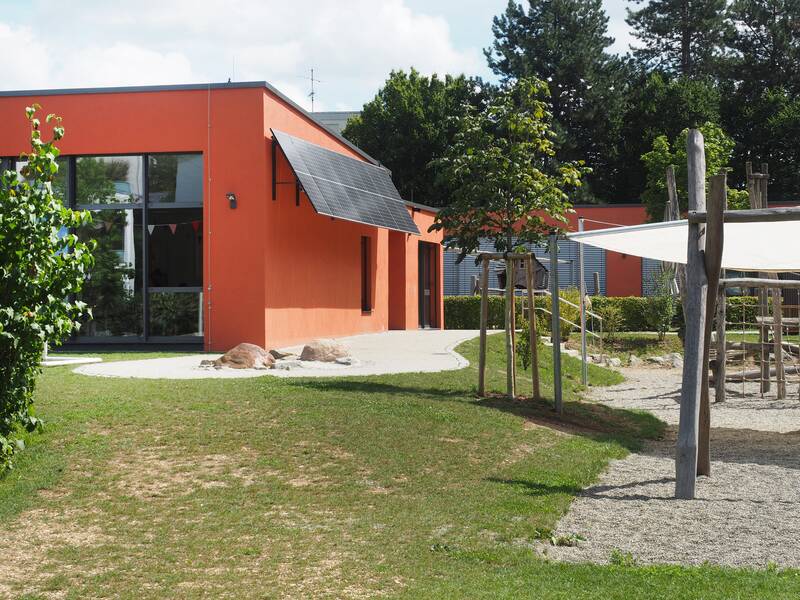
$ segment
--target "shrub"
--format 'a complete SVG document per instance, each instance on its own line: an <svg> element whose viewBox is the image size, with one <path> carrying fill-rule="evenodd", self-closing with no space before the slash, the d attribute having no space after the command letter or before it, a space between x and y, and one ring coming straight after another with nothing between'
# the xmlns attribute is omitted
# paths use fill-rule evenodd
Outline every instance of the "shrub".
<svg viewBox="0 0 800 600"><path fill-rule="evenodd" d="M521 332L517 335L516 350L524 370L527 370L531 363L530 327L529 319L522 318L521 323ZM539 333L537 329L537 338Z"/></svg>
<svg viewBox="0 0 800 600"><path fill-rule="evenodd" d="M603 330L607 341L613 341L622 326L624 321L621 309L617 304L610 303L600 307L598 314L603 318Z"/></svg>
<svg viewBox="0 0 800 600"><path fill-rule="evenodd" d="M663 341L673 321L677 300L672 292L671 285L674 278L674 272L670 269L653 273L652 280L654 293L645 298L644 309L644 320L649 330L657 331L659 340Z"/></svg>
<svg viewBox="0 0 800 600"><path fill-rule="evenodd" d="M444 296L444 320L446 329L480 329L480 296ZM505 325L505 296L488 296L488 315L487 328L492 329L503 329ZM523 298L516 296L516 313L518 324L522 317Z"/></svg>
<svg viewBox="0 0 800 600"><path fill-rule="evenodd" d="M76 235L68 232L89 223L91 218L88 212L77 212L64 207L61 201L53 192L53 180L58 172L58 150L53 144L64 135L59 118L49 114L46 122L53 122L53 140L42 140L39 120L35 116L37 105L25 109L31 129L31 152L23 157L27 162L20 175L14 170L7 170L0 175L0 320L0 472L9 467L15 451L25 446L19 436L20 427L32 432L42 424L32 413L33 392L45 343L57 345L74 330L86 307L85 303L71 300L80 292L87 270L92 264L91 250L94 244L79 241Z"/></svg>

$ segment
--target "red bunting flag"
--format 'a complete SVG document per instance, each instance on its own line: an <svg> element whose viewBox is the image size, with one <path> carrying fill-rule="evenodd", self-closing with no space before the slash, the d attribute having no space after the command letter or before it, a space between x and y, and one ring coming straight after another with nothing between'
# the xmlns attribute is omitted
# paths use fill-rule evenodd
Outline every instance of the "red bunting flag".
<svg viewBox="0 0 800 600"><path fill-rule="evenodd" d="M169 224L170 232L171 230L172 234L175 234L177 228L177 224Z"/></svg>
<svg viewBox="0 0 800 600"><path fill-rule="evenodd" d="M155 228L155 225L149 225L147 226L149 234L152 235Z"/></svg>
<svg viewBox="0 0 800 600"><path fill-rule="evenodd" d="M195 233L197 233L200 227L201 223L201 221L199 220L195 220L191 222L191 224Z"/></svg>

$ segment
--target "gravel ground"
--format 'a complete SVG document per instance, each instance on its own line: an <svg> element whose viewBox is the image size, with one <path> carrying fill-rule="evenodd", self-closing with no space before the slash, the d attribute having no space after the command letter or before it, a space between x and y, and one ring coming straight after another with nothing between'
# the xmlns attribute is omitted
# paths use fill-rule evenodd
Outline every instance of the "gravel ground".
<svg viewBox="0 0 800 600"><path fill-rule="evenodd" d="M755 384L749 384L742 398L742 384L730 385L728 402L712 406L712 477L698 479L696 500L689 501L674 500L674 454L681 372L677 369L647 369L623 369L627 382L613 387L593 389L591 398L613 407L646 409L671 425L664 440L649 444L643 452L612 463L596 485L583 491L557 527L557 535L577 534L586 539L574 547L548 547L547 556L564 561L607 563L615 552L629 553L637 563L714 564L763 567L771 563L786 567L800 567L800 452L800 407L797 384L789 384L789 399L782 401L760 397Z"/></svg>

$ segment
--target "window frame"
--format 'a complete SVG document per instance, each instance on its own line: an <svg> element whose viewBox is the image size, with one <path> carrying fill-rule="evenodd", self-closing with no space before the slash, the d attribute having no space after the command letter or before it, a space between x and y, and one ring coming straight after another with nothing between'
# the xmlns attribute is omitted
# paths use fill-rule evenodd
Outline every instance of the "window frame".
<svg viewBox="0 0 800 600"><path fill-rule="evenodd" d="M373 309L372 304L372 285L371 268L372 264L371 255L371 236L360 236L360 263L361 285L361 310L362 314L371 314Z"/></svg>
<svg viewBox="0 0 800 600"><path fill-rule="evenodd" d="M77 154L63 154L58 157L68 159L67 192L64 204L75 210L142 210L142 260L143 264L141 285L143 310L142 315L143 323L142 334L135 339L97 336L92 337L73 334L68 343L92 345L127 344L161 344L165 343L194 345L203 344L205 339L204 331L198 336L155 336L150 334L150 305L149 298L151 293L192 293L199 294L202 314L205 282L200 286L188 286L179 288L150 286L148 268L149 258L148 228L150 211L199 208L205 213L205 177L201 174L201 192L197 203L149 203L150 189L149 174L150 156L167 155L198 155L203 157L203 151L185 151L144 153L129 152L117 153ZM142 173L142 203L97 204L77 205L77 159L85 157L99 158L112 157L131 157L141 157L143 162ZM202 272L205 280L205 265ZM8 158L13 161L18 159Z"/></svg>

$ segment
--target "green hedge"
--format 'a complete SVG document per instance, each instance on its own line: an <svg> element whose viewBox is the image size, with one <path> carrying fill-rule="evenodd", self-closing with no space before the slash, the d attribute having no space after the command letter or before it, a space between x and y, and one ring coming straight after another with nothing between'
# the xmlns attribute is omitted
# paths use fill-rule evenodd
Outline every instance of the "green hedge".
<svg viewBox="0 0 800 600"><path fill-rule="evenodd" d="M444 303L445 329L480 329L480 296L445 296ZM505 309L505 298L501 296L489 296L488 329L502 329L505 325L504 313ZM517 297L516 307L517 315L521 315L522 309L522 298Z"/></svg>
<svg viewBox="0 0 800 600"><path fill-rule="evenodd" d="M480 296L445 296L444 301L445 327L449 329L480 329ZM593 296L591 312L602 314L603 308L611 304L618 306L623 316L622 331L648 331L644 317L645 297L615 297ZM727 319L729 323L755 324L758 311L758 299L753 296L736 296L727 298ZM488 326L492 328L500 329L504 327L504 296L490 296ZM537 322L538 330L541 334L550 333L550 318L546 313L539 313ZM577 323L578 312L565 305L562 309L562 316ZM536 296L537 305L550 311L550 297ZM679 303L673 324L677 329L683 324L683 316ZM562 290L562 296L577 304L577 294L572 290ZM517 296L517 316L522 314L522 298ZM562 333L566 335L566 327L562 320Z"/></svg>
<svg viewBox="0 0 800 600"><path fill-rule="evenodd" d="M444 301L445 329L480 329L480 296L445 296ZM488 329L502 329L505 325L504 313L505 301L505 296L489 296ZM543 335L550 333L551 326L550 314L537 310L537 324L538 332ZM578 324L579 310L567 305L562 305L561 316L566 319ZM579 292L574 289L561 290L560 295L576 305L579 301ZM536 306L551 311L551 297L536 296ZM523 304L527 301L524 297L516 296L516 307L517 321L521 322ZM562 338L566 339L573 328L562 321L561 326Z"/></svg>

